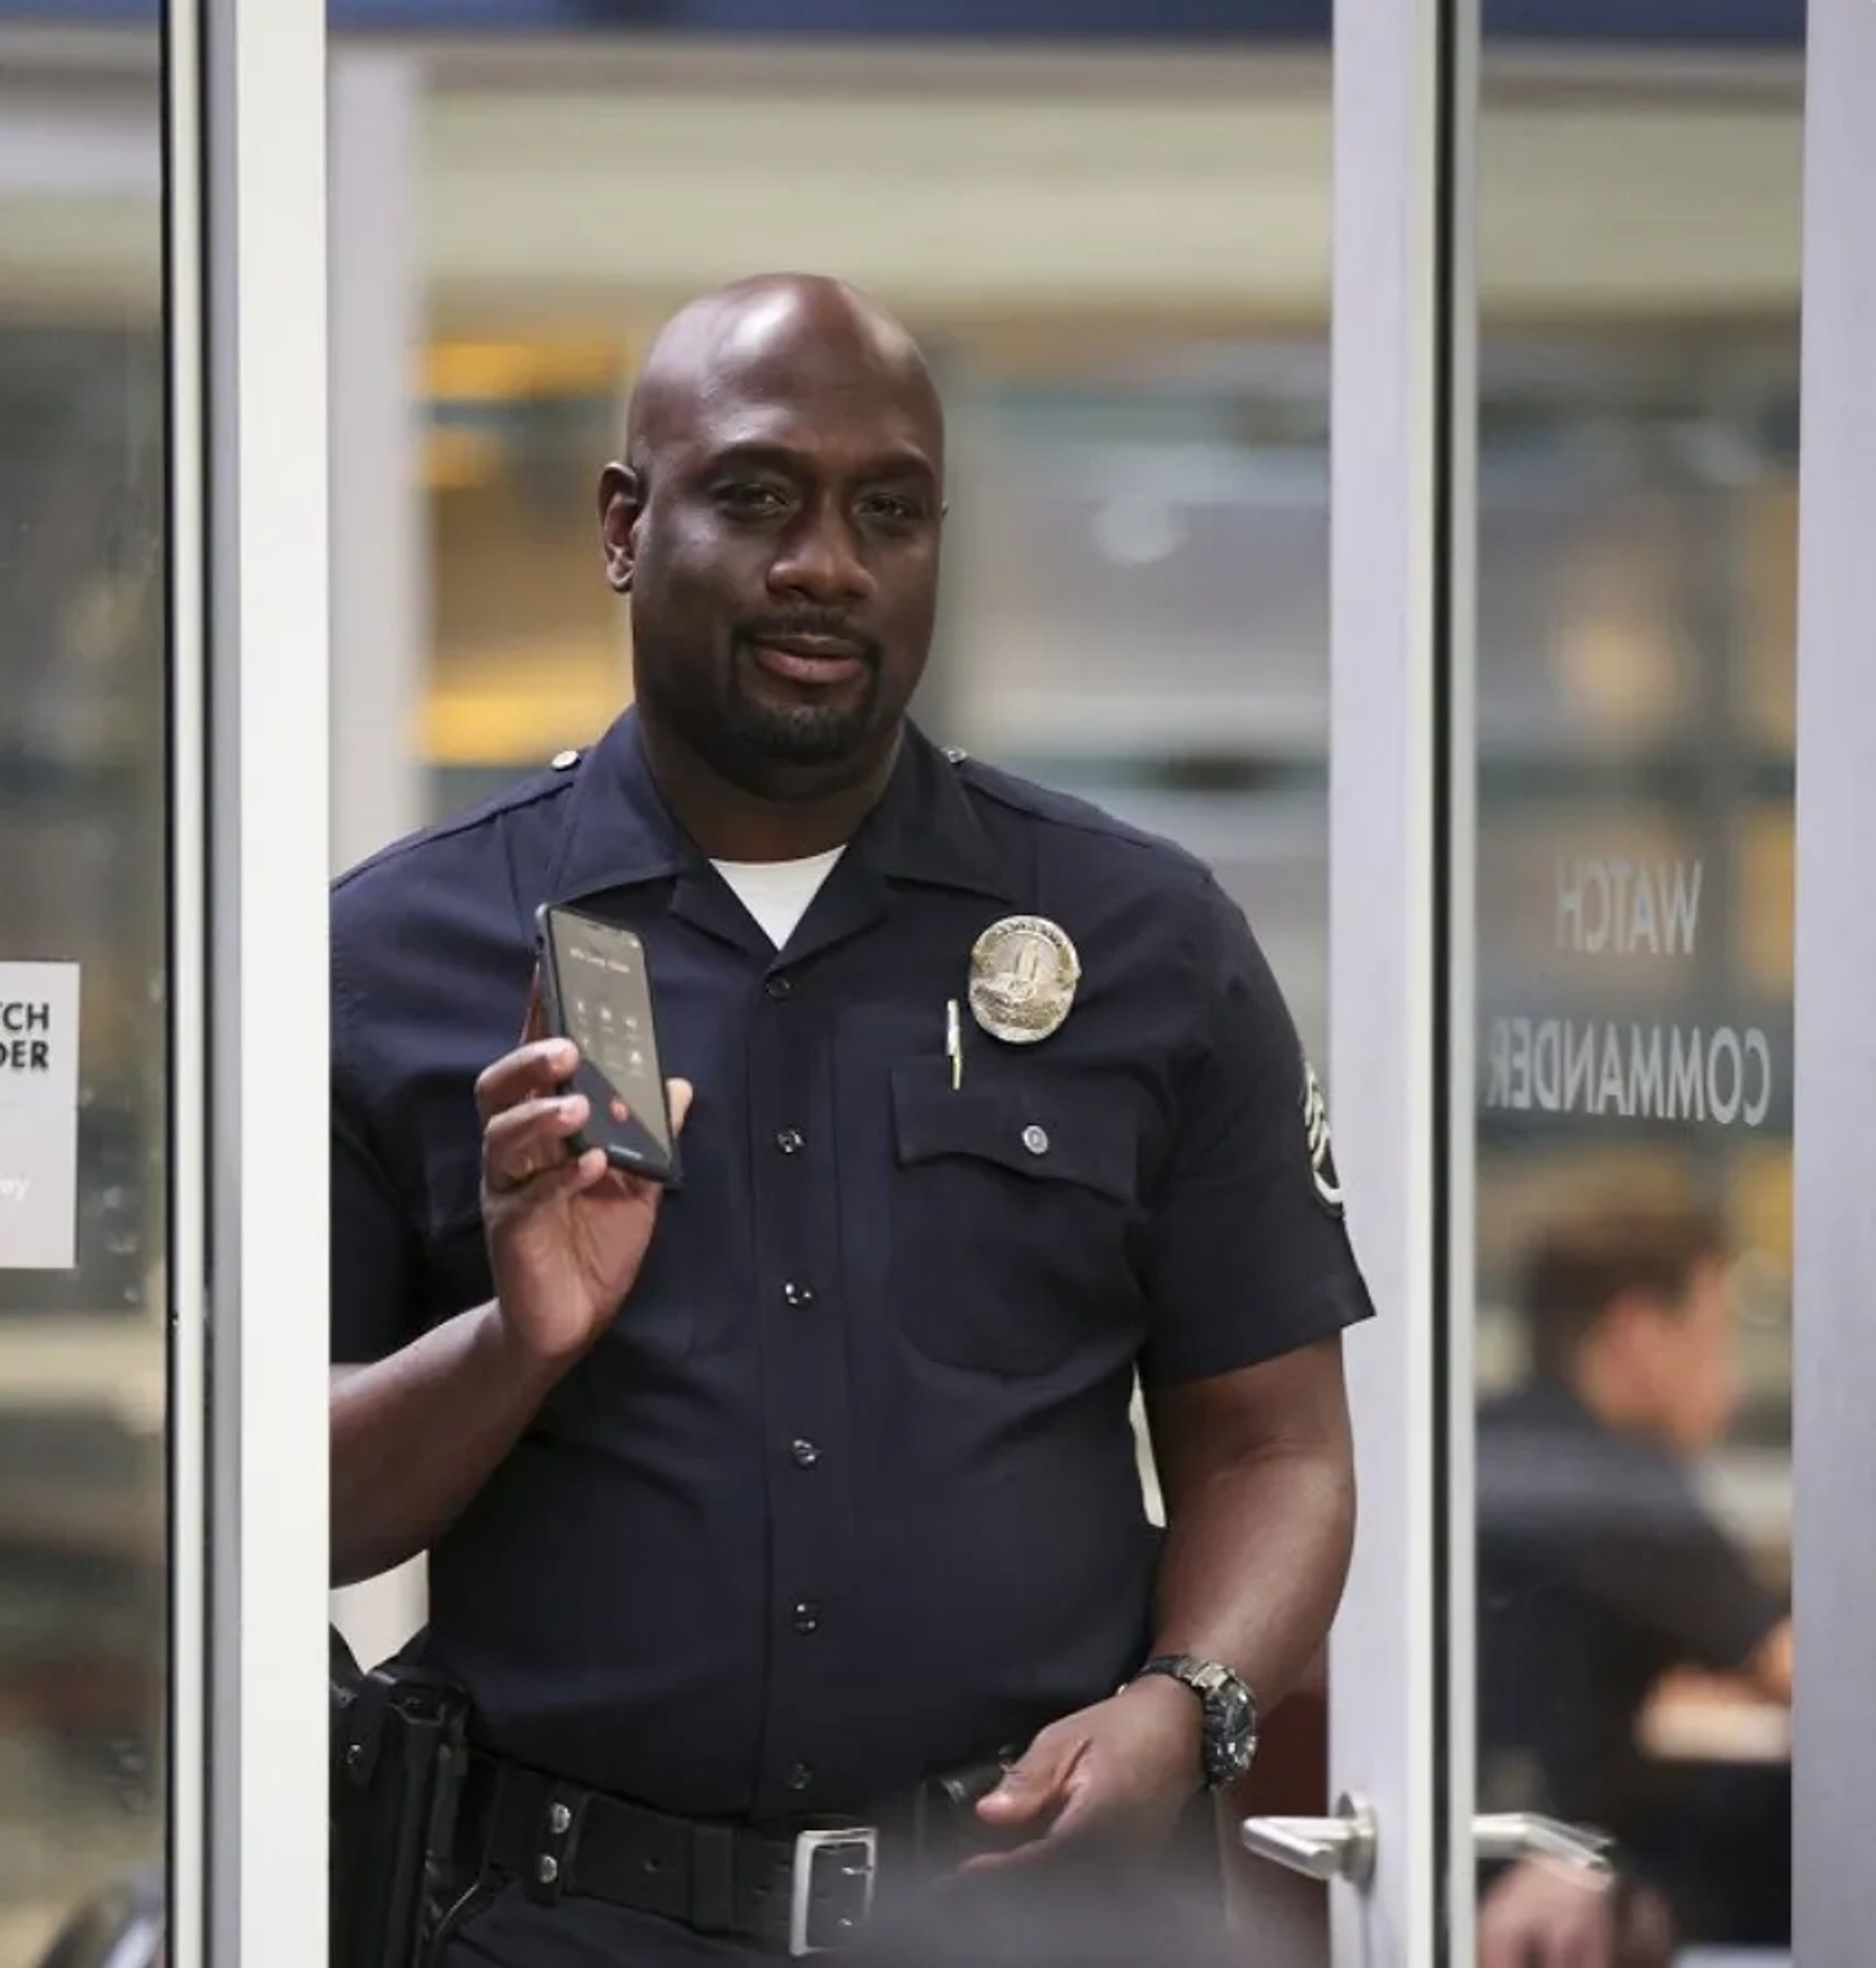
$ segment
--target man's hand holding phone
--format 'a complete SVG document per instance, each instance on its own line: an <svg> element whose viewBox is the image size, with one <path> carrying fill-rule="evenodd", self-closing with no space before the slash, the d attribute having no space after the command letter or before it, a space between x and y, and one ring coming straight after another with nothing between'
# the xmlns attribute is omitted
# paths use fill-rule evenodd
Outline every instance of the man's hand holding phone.
<svg viewBox="0 0 1876 1968"><path fill-rule="evenodd" d="M592 1147L576 1157L568 1144L589 1121L587 1097L568 1088L579 1056L572 1041L548 1036L538 991L533 996L522 1044L480 1075L476 1091L483 1127L483 1212L496 1292L504 1325L529 1363L562 1369L584 1352L608 1326L638 1276L664 1192L660 1183L610 1168L604 1148ZM671 1080L667 1092L673 1130L681 1130L694 1091L686 1081Z"/></svg>

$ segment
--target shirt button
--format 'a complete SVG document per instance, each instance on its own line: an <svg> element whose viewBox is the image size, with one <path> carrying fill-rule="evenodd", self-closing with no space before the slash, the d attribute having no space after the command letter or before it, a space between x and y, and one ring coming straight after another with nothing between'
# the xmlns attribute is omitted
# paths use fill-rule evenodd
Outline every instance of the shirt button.
<svg viewBox="0 0 1876 1968"><path fill-rule="evenodd" d="M796 1632L805 1635L814 1633L819 1628L821 1621L820 1609L816 1602L802 1600L794 1603L791 1611L792 1623Z"/></svg>
<svg viewBox="0 0 1876 1968"><path fill-rule="evenodd" d="M798 1307L805 1307L813 1304L815 1297L814 1289L808 1284L789 1280L783 1288L785 1300L789 1306Z"/></svg>
<svg viewBox="0 0 1876 1968"><path fill-rule="evenodd" d="M820 1451L814 1443L805 1439L795 1439L790 1446L790 1455L795 1464L804 1470L814 1467L820 1459Z"/></svg>
<svg viewBox="0 0 1876 1968"><path fill-rule="evenodd" d="M814 1783L815 1774L808 1764L796 1762L786 1774L785 1782L788 1789L797 1793L807 1790Z"/></svg>
<svg viewBox="0 0 1876 1968"><path fill-rule="evenodd" d="M1024 1129L1022 1135L1022 1143L1028 1152L1036 1156L1042 1156L1047 1152L1049 1145L1049 1138L1045 1130L1039 1125L1032 1125Z"/></svg>
<svg viewBox="0 0 1876 1968"><path fill-rule="evenodd" d="M780 1130L775 1137L775 1145L783 1155L792 1156L801 1152L805 1146L805 1138L798 1130L791 1128Z"/></svg>
<svg viewBox="0 0 1876 1968"><path fill-rule="evenodd" d="M764 990L769 999L779 1001L789 998L791 993L791 981L787 975L777 974L769 976L765 981Z"/></svg>

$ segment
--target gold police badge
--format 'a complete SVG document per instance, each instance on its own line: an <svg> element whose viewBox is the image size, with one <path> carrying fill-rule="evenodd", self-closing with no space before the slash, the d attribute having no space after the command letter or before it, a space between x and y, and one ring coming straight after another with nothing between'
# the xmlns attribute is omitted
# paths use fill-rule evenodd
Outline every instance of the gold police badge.
<svg viewBox="0 0 1876 1968"><path fill-rule="evenodd" d="M1070 1011L1081 973L1078 953L1065 931L1048 919L1019 915L995 922L980 935L971 953L968 1000L973 1018L986 1033L1008 1044L1032 1044L1046 1039L1060 1028Z"/></svg>

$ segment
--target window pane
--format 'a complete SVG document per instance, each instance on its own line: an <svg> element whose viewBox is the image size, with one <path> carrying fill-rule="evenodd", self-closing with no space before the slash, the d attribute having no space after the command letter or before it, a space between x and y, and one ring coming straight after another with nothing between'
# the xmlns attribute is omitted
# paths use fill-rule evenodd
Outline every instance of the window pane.
<svg viewBox="0 0 1876 1968"><path fill-rule="evenodd" d="M0 100L0 963L78 965L75 1086L61 1078L73 1035L56 1015L49 1088L17 1044L0 1048L0 1960L29 1962L88 1897L158 1866L163 1847L165 898L163 344L158 60L153 29L145 43L76 41L55 70L10 57ZM0 998L16 1007L40 996L40 973L10 971ZM57 1192L76 1145L75 1210ZM30 1217L33 1268L20 1268L21 1219ZM6 1201L8 1180L28 1182L22 1203Z"/></svg>
<svg viewBox="0 0 1876 1968"><path fill-rule="evenodd" d="M1480 1809L1541 1811L1617 1837L1622 1873L1692 1947L1788 1946L1790 1800L1788 1671L1778 1645L1789 1583L1791 879L1799 99L1770 64L1716 97L1690 64L1611 56L1599 84L1500 41L1488 46L1480 168L1483 316L1479 418L1476 1339ZM1482 1871L1481 1920L1489 1929L1552 1888L1530 1864Z"/></svg>

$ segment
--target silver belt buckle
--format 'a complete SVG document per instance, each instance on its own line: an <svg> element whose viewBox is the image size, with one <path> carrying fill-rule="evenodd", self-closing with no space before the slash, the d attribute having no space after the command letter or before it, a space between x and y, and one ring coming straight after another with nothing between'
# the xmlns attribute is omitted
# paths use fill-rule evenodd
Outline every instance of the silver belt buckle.
<svg viewBox="0 0 1876 1968"><path fill-rule="evenodd" d="M794 1839L788 1949L792 1957L828 1951L852 1936L871 1914L878 1854L878 1830L871 1825L804 1830ZM832 1874L817 1908L817 1887L828 1881ZM834 1939L822 1938L831 1925Z"/></svg>

